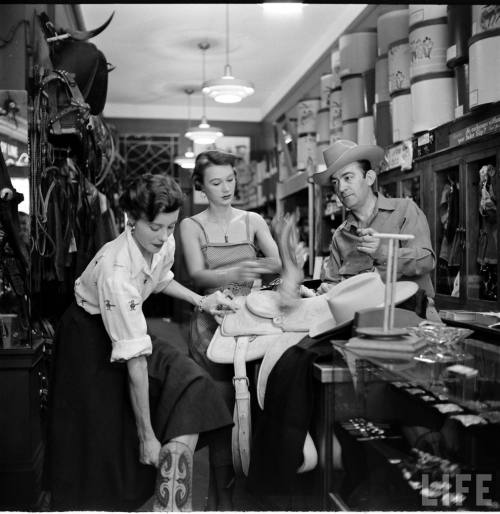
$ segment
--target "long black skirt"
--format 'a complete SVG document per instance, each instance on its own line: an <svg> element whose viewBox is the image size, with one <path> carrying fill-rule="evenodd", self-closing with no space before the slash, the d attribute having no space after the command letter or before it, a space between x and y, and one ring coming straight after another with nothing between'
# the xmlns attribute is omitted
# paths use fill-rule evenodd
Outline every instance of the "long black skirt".
<svg viewBox="0 0 500 514"><path fill-rule="evenodd" d="M127 367L125 363L110 363L111 344L100 315L91 315L74 303L63 316L57 333L52 369L48 426L48 441L45 482L52 494L52 509L57 510L135 510L153 494L156 475L156 468L139 463L139 442L129 392ZM231 414L207 373L166 341L153 341L153 353L148 358L149 389L151 418L155 434L162 444L179 435L201 433L199 445L205 444L220 430L226 430L233 424Z"/></svg>

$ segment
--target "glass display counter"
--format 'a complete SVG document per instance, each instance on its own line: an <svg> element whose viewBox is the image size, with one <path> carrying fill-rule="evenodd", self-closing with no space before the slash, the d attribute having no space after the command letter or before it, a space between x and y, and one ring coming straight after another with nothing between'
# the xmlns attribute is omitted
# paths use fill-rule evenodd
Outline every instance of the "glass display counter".
<svg viewBox="0 0 500 514"><path fill-rule="evenodd" d="M498 510L500 498L500 356L500 348L474 339L467 339L461 343L462 358L443 362L428 362L414 359L422 350L414 354L370 352L346 347L346 340L333 342L335 364L315 364L314 375L323 387L322 435L320 446L320 463L323 505L326 510ZM332 373L333 369L339 368L339 359L344 365L343 388L348 374L353 390L352 401L348 412L338 401L339 373Z"/></svg>

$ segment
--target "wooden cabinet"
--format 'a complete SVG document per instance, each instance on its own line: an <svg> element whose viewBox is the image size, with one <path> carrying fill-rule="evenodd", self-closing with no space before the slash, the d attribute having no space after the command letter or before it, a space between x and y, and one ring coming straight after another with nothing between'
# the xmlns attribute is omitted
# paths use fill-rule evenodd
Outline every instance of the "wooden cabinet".
<svg viewBox="0 0 500 514"><path fill-rule="evenodd" d="M498 214L496 206L499 190L498 178L500 158L500 147L497 135L449 149L415 162L415 172L421 176L425 193L422 208L428 216L437 263L434 273L434 281L436 289L436 303L439 308L463 308L473 310L498 310Z"/></svg>
<svg viewBox="0 0 500 514"><path fill-rule="evenodd" d="M39 504L42 488L41 484L44 450L41 414L46 394L47 376L43 354L43 342L36 342L33 348L24 348L0 349L0 510L24 510L36 508Z"/></svg>
<svg viewBox="0 0 500 514"><path fill-rule="evenodd" d="M497 133L457 146L443 149L414 160L412 171L401 171L400 167L380 174L378 178L378 188L384 195L392 197L411 197L421 208L428 218L433 247L436 254L436 266L433 276L436 293L436 304L439 309L446 308L490 311L499 309L498 290L498 249L497 245L499 220L496 206L499 190L500 141Z"/></svg>

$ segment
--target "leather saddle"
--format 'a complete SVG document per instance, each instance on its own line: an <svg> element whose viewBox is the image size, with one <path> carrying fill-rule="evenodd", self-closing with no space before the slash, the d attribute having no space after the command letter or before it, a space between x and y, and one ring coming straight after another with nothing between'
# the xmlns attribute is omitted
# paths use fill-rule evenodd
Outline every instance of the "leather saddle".
<svg viewBox="0 0 500 514"><path fill-rule="evenodd" d="M295 305L285 310L280 309L278 299L280 294L275 291L252 292L249 296L235 298L240 308L237 312L227 315L216 331L207 350L207 357L215 363L233 363L234 367L235 408L233 417L234 421L232 440L233 465L236 473L247 476L250 462L251 432L251 419L249 383L246 370L246 362L263 358L272 348L281 348L280 353L274 353L276 362L286 348L297 343L308 334L311 321L319 322L331 315L324 296L302 299L298 299ZM284 270L292 266L298 266L295 251L298 239L295 227L295 217L292 215L281 220L276 234ZM303 462L296 472L304 472L312 469L316 466L318 458L317 452L309 432L304 441ZM264 403L258 399L262 409Z"/></svg>

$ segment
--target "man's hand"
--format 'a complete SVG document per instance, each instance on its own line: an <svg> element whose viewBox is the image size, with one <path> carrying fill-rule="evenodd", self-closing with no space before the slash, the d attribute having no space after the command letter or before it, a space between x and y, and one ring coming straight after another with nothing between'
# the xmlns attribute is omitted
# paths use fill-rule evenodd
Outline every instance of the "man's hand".
<svg viewBox="0 0 500 514"><path fill-rule="evenodd" d="M372 228L366 228L362 229L358 229L358 235L361 240L356 249L361 252L373 257L380 245L380 238L373 236L377 232Z"/></svg>

